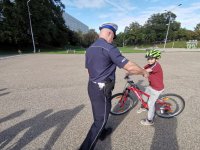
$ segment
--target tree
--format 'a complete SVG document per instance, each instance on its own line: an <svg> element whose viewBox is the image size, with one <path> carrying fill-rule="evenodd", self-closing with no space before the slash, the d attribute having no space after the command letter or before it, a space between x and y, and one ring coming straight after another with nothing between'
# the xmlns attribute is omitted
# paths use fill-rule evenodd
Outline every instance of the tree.
<svg viewBox="0 0 200 150"><path fill-rule="evenodd" d="M200 30L200 23L198 23L195 28L195 32L196 31Z"/></svg>
<svg viewBox="0 0 200 150"><path fill-rule="evenodd" d="M162 13L154 14L148 19L144 26L145 30L146 38L147 38L146 40L150 42L163 41L165 38L169 21L170 21L170 26L169 30L168 39L171 40L174 38L174 32L179 30L180 28L180 23L179 23L175 21L176 17L176 15L174 13L170 12L165 12L167 13Z"/></svg>
<svg viewBox="0 0 200 150"><path fill-rule="evenodd" d="M62 46L69 42L69 36L71 31L66 27L62 15L64 11L64 6L60 0L39 0L35 1L33 0L29 2L30 10L34 35L35 39L35 43L38 45ZM14 2L10 2L10 0L3 0L0 4L0 9L4 8L3 9L3 15L5 18L0 24L0 43L4 44L19 45L23 44L24 45L32 43L29 21L27 6L27 1L23 0L15 0Z"/></svg>
<svg viewBox="0 0 200 150"><path fill-rule="evenodd" d="M117 33L117 37L114 41L114 44L119 47L122 47L123 46L123 42L126 40L125 37L125 33L121 32L118 34Z"/></svg>
<svg viewBox="0 0 200 150"><path fill-rule="evenodd" d="M62 16L62 15L64 11L64 6L61 2L60 0L38 0L36 1L31 1L30 4L30 8L32 16L31 15L32 19L33 29L35 34L36 40L37 41L40 43L49 44L55 46L60 46L65 45L67 38L67 34L69 29L66 28L64 20Z"/></svg>
<svg viewBox="0 0 200 150"><path fill-rule="evenodd" d="M194 33L194 39L199 40L200 40L200 23L198 23L195 28Z"/></svg>
<svg viewBox="0 0 200 150"><path fill-rule="evenodd" d="M188 30L184 28L182 28L178 30L176 37L176 39L181 40L189 40L190 38L188 35Z"/></svg>
<svg viewBox="0 0 200 150"><path fill-rule="evenodd" d="M3 21L4 18L3 13L3 3L4 2L0 1L0 22Z"/></svg>
<svg viewBox="0 0 200 150"><path fill-rule="evenodd" d="M90 29L88 33L84 34L83 35L83 45L84 47L88 47L90 45L98 38L98 34L96 33L94 29Z"/></svg>
<svg viewBox="0 0 200 150"><path fill-rule="evenodd" d="M127 44L130 45L141 44L142 42L143 36L142 27L139 23L135 22L134 22L130 24L129 27L126 28L126 32L127 32L125 35Z"/></svg>
<svg viewBox="0 0 200 150"><path fill-rule="evenodd" d="M24 22L22 18L22 17L19 16L19 12L20 10L17 11L15 7L15 3L13 3L8 0L3 0L3 1L1 4L2 10L3 8L3 13L2 13L5 18L3 20L0 25L0 42L6 43L9 44L17 44L26 39L26 32L24 26Z"/></svg>

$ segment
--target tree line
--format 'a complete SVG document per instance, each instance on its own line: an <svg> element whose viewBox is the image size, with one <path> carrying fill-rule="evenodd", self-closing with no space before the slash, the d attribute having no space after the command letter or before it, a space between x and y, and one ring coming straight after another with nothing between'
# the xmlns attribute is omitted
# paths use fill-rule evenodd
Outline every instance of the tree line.
<svg viewBox="0 0 200 150"><path fill-rule="evenodd" d="M30 26L30 22L29 18L28 7L30 8L31 19L34 38L35 43L37 47L51 47L83 46L87 46L97 38L97 33L93 30L89 30L89 32L85 34L79 32L75 32L71 30L66 26L63 18L63 14L65 7L60 0L35 0L29 1L29 5L27 4L27 0L1 0L0 3L0 43L1 47L11 46L19 48L27 46L31 46L32 42Z"/></svg>
<svg viewBox="0 0 200 150"><path fill-rule="evenodd" d="M29 5L35 42L37 48L46 47L68 47L72 46L87 47L98 38L98 35L94 29L90 29L88 33L76 32L69 29L65 24L63 17L65 7L60 0L33 0L29 2ZM131 45L152 44L160 43L164 42L169 21L170 21L170 25L168 37L168 41L187 40L191 40L193 39L200 40L200 23L196 25L194 31L188 30L184 28L181 28L181 23L176 21L176 15L171 12L162 13L154 14L148 19L144 25L140 25L138 22L133 22L125 28L124 32L120 32L117 36L118 38L114 41L117 46ZM11 46L17 48L25 47L31 46L32 42L27 2L27 0L0 0L0 43L1 47Z"/></svg>
<svg viewBox="0 0 200 150"><path fill-rule="evenodd" d="M177 17L174 13L170 12L165 12L167 13L160 13L154 14L148 19L144 25L141 25L137 22L133 22L128 26L125 28L124 32L119 33L118 36L116 43L119 46L130 45L134 45L153 44L164 43L166 38L166 33L168 28L169 22L170 20L170 25L169 27L167 41L179 41L196 40L200 40L200 23L196 25L194 31L188 30L184 28L181 28L181 23L176 21L176 17Z"/></svg>

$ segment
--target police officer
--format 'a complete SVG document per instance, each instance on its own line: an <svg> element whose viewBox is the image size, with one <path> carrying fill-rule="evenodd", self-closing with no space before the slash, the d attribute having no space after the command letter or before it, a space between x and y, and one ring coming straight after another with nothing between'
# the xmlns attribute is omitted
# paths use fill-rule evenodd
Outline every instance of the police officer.
<svg viewBox="0 0 200 150"><path fill-rule="evenodd" d="M115 76L116 66L125 69L129 74L133 74L142 75L145 77L149 76L147 72L136 64L131 62L122 55L116 47L111 44L116 36L116 32L118 28L117 24L109 23L105 23L99 27L100 31L99 37L86 51L86 60L85 64L89 74L88 92L92 107L94 121L87 135L80 148L80 150L93 150L95 146L98 139L104 140L107 135L111 133L112 128L105 129L105 125L106 125L111 107L111 100L110 100L112 93L111 93L114 88L115 80Z"/></svg>

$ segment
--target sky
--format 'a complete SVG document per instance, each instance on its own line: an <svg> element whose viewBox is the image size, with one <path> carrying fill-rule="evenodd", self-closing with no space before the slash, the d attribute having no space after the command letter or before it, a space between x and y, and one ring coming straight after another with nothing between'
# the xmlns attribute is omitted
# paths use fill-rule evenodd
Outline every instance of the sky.
<svg viewBox="0 0 200 150"><path fill-rule="evenodd" d="M177 15L176 21L181 22L181 27L186 29L193 30L200 21L200 0L61 0L65 7L65 12L66 12L88 26L91 29L95 29L98 33L98 29L101 24L108 22L116 23L118 26L118 33L123 32L125 27L130 25L131 23L136 21L142 26L152 14L163 13L167 10L167 11L171 11ZM177 5L182 4L181 7Z"/></svg>

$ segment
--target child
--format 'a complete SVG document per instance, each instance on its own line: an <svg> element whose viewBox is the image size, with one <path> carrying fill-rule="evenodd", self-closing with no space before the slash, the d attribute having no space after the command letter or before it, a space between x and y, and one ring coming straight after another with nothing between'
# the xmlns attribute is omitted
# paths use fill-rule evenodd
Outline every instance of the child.
<svg viewBox="0 0 200 150"><path fill-rule="evenodd" d="M153 125L154 123L153 118L154 120L155 110L155 103L159 96L164 90L163 77L163 72L161 66L158 62L158 60L161 56L161 52L159 50L151 49L146 52L146 56L148 63L144 68L149 74L148 81L149 79L149 86L145 88L145 93L149 94L150 96L148 100L148 113L147 119L145 119L141 120L141 124L144 125ZM142 108L138 109L137 113L140 113L147 110L141 106L141 107ZM144 100L146 100L147 102L147 97L145 96L143 96Z"/></svg>

